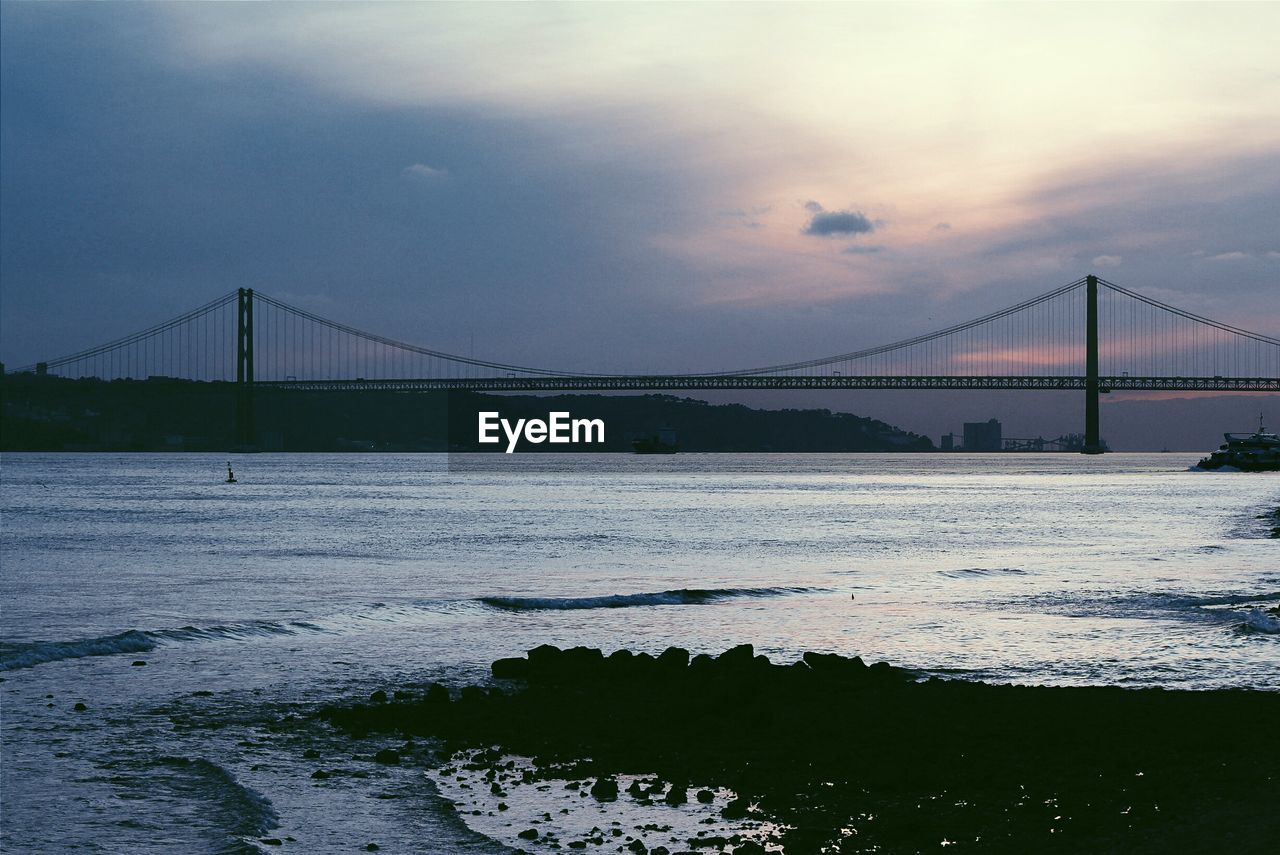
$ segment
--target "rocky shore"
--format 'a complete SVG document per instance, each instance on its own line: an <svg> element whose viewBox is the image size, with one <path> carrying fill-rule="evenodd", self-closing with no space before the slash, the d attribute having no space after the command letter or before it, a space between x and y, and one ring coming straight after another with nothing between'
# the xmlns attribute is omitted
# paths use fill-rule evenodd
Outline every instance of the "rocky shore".
<svg viewBox="0 0 1280 855"><path fill-rule="evenodd" d="M1239 690L1204 692L1106 687L1024 687L932 679L925 681L890 665L809 652L798 662L776 665L744 644L713 657L671 648L660 655L541 646L522 657L493 662L493 683L452 692L437 684L415 692L376 693L367 703L323 708L318 715L351 734L438 737L453 763L464 762L500 792L510 782L565 781L583 798L673 804L696 800L707 785L732 792L719 811L725 816L769 820L781 826L771 841L696 837L675 848L623 842L607 835L548 846L601 851L764 851L762 843L789 853L961 851L1028 852L1273 852L1280 825L1280 693ZM532 759L517 775L504 757L515 754ZM645 776L619 793L617 775ZM521 837L538 839L532 827Z"/></svg>

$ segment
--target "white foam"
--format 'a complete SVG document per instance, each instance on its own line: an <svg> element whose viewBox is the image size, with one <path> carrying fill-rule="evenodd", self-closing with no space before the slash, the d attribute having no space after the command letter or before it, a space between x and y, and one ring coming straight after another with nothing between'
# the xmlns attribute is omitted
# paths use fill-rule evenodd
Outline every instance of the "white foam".
<svg viewBox="0 0 1280 855"><path fill-rule="evenodd" d="M118 634L89 639L54 642L41 642L5 644L0 652L0 671L28 668L44 663L77 658L124 653L135 653L153 650L158 643L149 633L137 630L129 630Z"/></svg>
<svg viewBox="0 0 1280 855"><path fill-rule="evenodd" d="M1267 634L1280 634L1280 618L1261 609L1255 608L1247 613L1243 627L1246 631L1259 632Z"/></svg>

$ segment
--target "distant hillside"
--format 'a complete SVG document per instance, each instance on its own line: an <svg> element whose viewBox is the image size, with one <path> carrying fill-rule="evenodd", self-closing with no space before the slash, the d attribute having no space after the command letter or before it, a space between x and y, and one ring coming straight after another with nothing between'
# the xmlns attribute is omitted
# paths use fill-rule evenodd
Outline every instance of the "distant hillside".
<svg viewBox="0 0 1280 855"><path fill-rule="evenodd" d="M715 404L667 395L619 396L591 395L531 396L464 393L410 393L385 391L311 392L260 390L256 393L256 440L263 450L304 451L499 451L502 447L478 444L477 413L495 410L508 420L546 418L551 411L568 411L575 418L603 419L606 427L603 445L519 445L522 451L631 451L631 438L653 434L661 427L674 428L683 451L873 452L933 450L930 440L879 421L824 409L759 410L736 404ZM0 450L148 451L225 450L235 443L235 385L159 379L109 382L7 374L1 386Z"/></svg>
<svg viewBox="0 0 1280 855"><path fill-rule="evenodd" d="M476 413L481 410L497 410L506 418L546 418L549 411L568 411L576 418L602 418L606 425L605 451L631 450L631 437L652 435L664 426L675 429L681 450L717 452L821 452L914 451L934 450L931 440L872 419L821 409L758 410L737 404L715 404L667 395L622 396L564 395L547 397L470 395L454 399L450 408L451 437L462 438L461 445L476 450L483 448L475 443Z"/></svg>

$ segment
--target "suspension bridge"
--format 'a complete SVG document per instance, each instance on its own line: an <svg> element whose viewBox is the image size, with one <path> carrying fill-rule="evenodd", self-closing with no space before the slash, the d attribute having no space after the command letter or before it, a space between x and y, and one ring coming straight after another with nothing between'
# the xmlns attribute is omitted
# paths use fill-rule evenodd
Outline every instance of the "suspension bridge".
<svg viewBox="0 0 1280 855"><path fill-rule="evenodd" d="M431 391L436 390L509 391L693 390L710 389L949 389L1076 390L1084 393L1084 452L1100 454L1099 395L1113 390L1280 391L1280 339L1202 317L1091 275L982 317L895 342L809 360L728 371L681 374L611 374L530 367L457 355L373 334L248 289L239 289L175 318L95 347L18 369L41 375L108 380L168 378L237 384L237 437L244 446L254 442L254 389Z"/></svg>

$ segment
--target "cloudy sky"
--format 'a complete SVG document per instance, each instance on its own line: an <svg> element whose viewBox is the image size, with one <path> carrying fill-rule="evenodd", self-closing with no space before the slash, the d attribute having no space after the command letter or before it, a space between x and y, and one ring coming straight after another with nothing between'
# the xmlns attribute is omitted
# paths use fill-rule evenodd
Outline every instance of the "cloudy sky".
<svg viewBox="0 0 1280 855"><path fill-rule="evenodd" d="M0 357L10 367L63 354L164 319L242 285L366 329L436 348L510 362L612 372L721 370L845 352L964 320L1094 273L1192 311L1273 335L1280 330L1280 4L419 5L411 4L0 4Z"/></svg>

